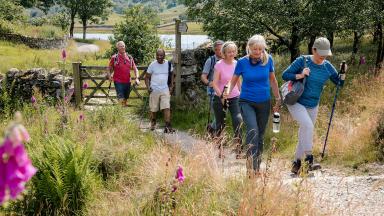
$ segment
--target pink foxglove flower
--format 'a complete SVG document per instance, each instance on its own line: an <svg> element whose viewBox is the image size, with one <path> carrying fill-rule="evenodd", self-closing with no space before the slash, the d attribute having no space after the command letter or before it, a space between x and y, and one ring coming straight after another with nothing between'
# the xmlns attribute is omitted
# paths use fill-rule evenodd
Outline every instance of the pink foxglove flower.
<svg viewBox="0 0 384 216"><path fill-rule="evenodd" d="M183 168L179 165L177 170L176 173L173 185L172 186L172 192L176 192L178 188L179 184L183 183L185 179L185 176L183 174Z"/></svg>
<svg viewBox="0 0 384 216"><path fill-rule="evenodd" d="M66 60L67 54L65 49L63 49L61 53L61 56L63 60Z"/></svg>
<svg viewBox="0 0 384 216"><path fill-rule="evenodd" d="M359 64L362 65L366 64L366 61L365 56L361 56L360 59Z"/></svg>
<svg viewBox="0 0 384 216"><path fill-rule="evenodd" d="M176 179L181 183L183 183L185 179L185 176L183 174L183 169L179 164L176 174Z"/></svg>
<svg viewBox="0 0 384 216"><path fill-rule="evenodd" d="M79 120L82 121L84 120L84 114L80 114L79 116Z"/></svg>
<svg viewBox="0 0 384 216"><path fill-rule="evenodd" d="M88 84L87 83L83 83L83 87L82 85L83 89L87 89L88 88Z"/></svg>
<svg viewBox="0 0 384 216"><path fill-rule="evenodd" d="M0 147L0 204L2 204L9 199L16 199L25 189L25 185L32 177L36 173L37 169L33 166L25 150L23 143L25 141L29 141L30 137L26 129L21 125L16 125L11 128L10 134L5 138L3 143Z"/></svg>

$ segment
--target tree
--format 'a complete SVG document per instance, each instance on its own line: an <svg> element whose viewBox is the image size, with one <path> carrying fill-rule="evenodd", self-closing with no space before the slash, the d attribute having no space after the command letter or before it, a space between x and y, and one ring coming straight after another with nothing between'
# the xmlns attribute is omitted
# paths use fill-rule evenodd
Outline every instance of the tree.
<svg viewBox="0 0 384 216"><path fill-rule="evenodd" d="M341 26L345 33L349 35L353 34L352 54L351 58L351 62L354 63L355 61L355 57L359 49L361 43L361 39L364 35L367 30L372 26L372 20L370 15L372 6L371 2L366 0L349 0L345 2L345 6L346 4L345 11L346 13L342 20Z"/></svg>
<svg viewBox="0 0 384 216"><path fill-rule="evenodd" d="M87 25L89 21L92 23L99 23L100 19L100 18L104 20L107 19L108 14L112 11L109 9L113 6L111 0L79 0L80 2L78 9L78 14L81 24L82 22L83 28L83 39L86 39L86 31Z"/></svg>
<svg viewBox="0 0 384 216"><path fill-rule="evenodd" d="M79 8L80 2L79 0L58 0L58 3L63 6L67 8L67 12L69 13L70 21L70 27L69 31L70 33L70 37L73 38L74 26L75 22L75 18L77 14Z"/></svg>
<svg viewBox="0 0 384 216"><path fill-rule="evenodd" d="M144 7L140 5L137 5L133 7L126 10L123 21L115 25L113 32L114 36L110 41L112 45L112 49L108 52L108 56L118 52L115 46L117 41L125 41L127 51L132 55L136 63L139 64L149 63L153 58L157 49L160 47L161 43L160 39L156 34L156 25L158 24L159 20L156 13L152 9Z"/></svg>
<svg viewBox="0 0 384 216"><path fill-rule="evenodd" d="M24 8L20 5L16 3L15 3L11 0L0 0L0 20L3 20L11 22L18 21L25 21L26 19L26 17L24 13Z"/></svg>
<svg viewBox="0 0 384 216"><path fill-rule="evenodd" d="M213 35L220 31L224 36L229 34L232 40L242 41L251 35L257 33L263 33L267 32L275 37L279 43L285 45L289 49L291 56L291 61L300 55L299 44L307 37L315 38L322 34L333 33L334 29L337 29L337 24L333 25L331 23L337 23L341 16L336 16L340 8L340 4L341 0L331 0L327 1L323 0L240 0L236 1L230 0L214 0L210 1L200 0L185 0L185 4L189 7L187 12L190 17L199 21L203 22L203 29L207 30L208 34ZM322 13L317 17L320 9Z"/></svg>
<svg viewBox="0 0 384 216"><path fill-rule="evenodd" d="M377 42L376 40L377 46L376 65L376 69L375 73L378 74L381 70L383 66L384 62L383 63L384 57L384 6L384 2L381 0L372 0L372 17L374 25L376 36L377 34Z"/></svg>

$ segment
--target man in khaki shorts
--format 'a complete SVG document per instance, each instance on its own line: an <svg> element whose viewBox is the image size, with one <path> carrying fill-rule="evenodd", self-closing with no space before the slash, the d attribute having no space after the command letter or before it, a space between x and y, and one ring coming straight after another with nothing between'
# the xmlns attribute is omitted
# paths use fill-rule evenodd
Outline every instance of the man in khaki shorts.
<svg viewBox="0 0 384 216"><path fill-rule="evenodd" d="M162 49L158 49L156 53L156 60L151 63L148 68L145 80L146 85L150 94L149 101L150 112L151 124L151 130L154 130L156 126L156 114L159 110L163 110L165 123L164 133L171 133L175 131L172 129L170 121L171 117L170 108L170 92L172 92L173 86L173 78L172 73L173 69L171 64L165 59L165 51Z"/></svg>

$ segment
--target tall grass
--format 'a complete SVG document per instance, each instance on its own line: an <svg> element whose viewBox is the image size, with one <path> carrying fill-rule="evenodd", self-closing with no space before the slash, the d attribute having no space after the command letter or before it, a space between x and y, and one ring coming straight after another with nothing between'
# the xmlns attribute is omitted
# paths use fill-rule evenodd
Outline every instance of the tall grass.
<svg viewBox="0 0 384 216"><path fill-rule="evenodd" d="M22 200L12 203L4 211L10 214L35 215L85 215L100 193L104 190L113 190L118 187L113 182L130 185L136 183L136 179L130 174L140 162L148 150L152 149L154 141L151 135L140 132L137 127L132 124L127 117L127 111L118 107L105 108L94 112L80 111L69 108L69 117L64 130L61 129L61 113L52 107L40 102L35 106L24 105L23 111L25 118L24 124L31 134L32 142L27 147L33 163L39 170L29 184L27 192ZM0 132L4 130L11 117L1 116Z"/></svg>

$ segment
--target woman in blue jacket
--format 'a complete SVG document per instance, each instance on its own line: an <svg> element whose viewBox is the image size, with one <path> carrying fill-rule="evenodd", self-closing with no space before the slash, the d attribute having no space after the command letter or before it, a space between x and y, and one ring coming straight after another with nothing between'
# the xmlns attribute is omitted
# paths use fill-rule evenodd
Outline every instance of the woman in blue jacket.
<svg viewBox="0 0 384 216"><path fill-rule="evenodd" d="M277 82L274 71L273 57L266 52L266 42L263 36L259 35L254 35L248 40L247 47L247 55L238 60L233 77L230 82L229 90L225 97L228 96L242 75L242 88L241 88L239 104L243 120L246 126L246 147L248 148L247 153L247 170L249 175L258 174L259 172L264 141L264 135L270 114L271 100L270 90L272 89L276 102L273 110L277 112L280 104L280 96Z"/></svg>
<svg viewBox="0 0 384 216"><path fill-rule="evenodd" d="M301 161L304 157L305 164L306 162L309 170L320 169L320 165L314 163L312 151L313 145L313 139L314 127L318 111L318 107L321 94L326 81L330 79L335 85L343 85L345 77L345 75L339 76L335 68L326 58L332 55L330 47L330 42L325 37L321 37L316 39L312 48L313 55L309 56L302 56L296 59L283 73L282 78L287 81L292 80L292 81L302 79L306 77L306 80L303 93L299 99L298 102L293 105L287 105L289 111L293 118L299 123L298 140L295 156L292 166L292 173L297 174L301 167Z"/></svg>

